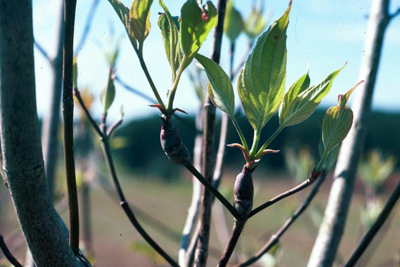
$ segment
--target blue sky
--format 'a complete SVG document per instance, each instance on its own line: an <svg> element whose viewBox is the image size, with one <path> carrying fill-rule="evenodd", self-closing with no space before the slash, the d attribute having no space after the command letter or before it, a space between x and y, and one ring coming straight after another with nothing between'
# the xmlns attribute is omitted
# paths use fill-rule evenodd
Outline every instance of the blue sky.
<svg viewBox="0 0 400 267"><path fill-rule="evenodd" d="M348 64L336 79L329 94L321 104L327 107L337 104L337 94L345 92L361 79L358 74L363 52L371 1L367 0L310 0L304 1L294 0L290 18L287 43L288 53L286 89L306 71L307 64L310 63L311 84L315 84L348 61ZM96 43L107 45L110 35L110 25L114 28L117 36L123 36L120 55L117 67L118 75L132 86L145 93L152 96L150 88L140 67L136 56L125 33L123 26L107 0L100 0L90 33L84 47L80 50L78 61L79 68L78 83L80 88L89 87L96 99L92 112L99 117L102 110L99 99L100 92L105 86L108 72L103 53ZM374 109L400 112L400 15L391 21L386 36L373 104ZM163 99L171 83L170 72L159 31L156 22L158 17L157 13L163 11L155 0L151 10L151 19L152 29L149 36L145 41L144 56L151 74ZM43 0L33 0L35 38L50 54L54 56L59 16L59 1ZM122 104L127 118L158 113L155 109L149 108L148 103L117 85L116 100L109 112L111 117L116 117ZM50 66L40 53L35 53L38 113L42 115L47 112L50 98L51 77ZM193 114L198 104L195 94L188 81L188 76L184 74L176 95L175 105ZM88 11L92 3L92 0L78 0L75 41L80 39ZM272 12L272 21L280 17L288 5L288 1L276 0L269 0L264 2L266 9ZM223 38L221 66L227 69L229 60L229 39ZM235 5L245 18L251 10L251 0L236 0ZM173 15L179 15L181 7L185 1L163 0ZM236 58L241 59L247 45L247 37L243 34L238 38ZM212 34L200 52L206 56L210 55ZM400 6L400 0L392 0L391 10L393 11ZM130 6L132 1L122 0L125 5ZM241 103L236 96L236 106ZM236 92L236 82L234 88Z"/></svg>

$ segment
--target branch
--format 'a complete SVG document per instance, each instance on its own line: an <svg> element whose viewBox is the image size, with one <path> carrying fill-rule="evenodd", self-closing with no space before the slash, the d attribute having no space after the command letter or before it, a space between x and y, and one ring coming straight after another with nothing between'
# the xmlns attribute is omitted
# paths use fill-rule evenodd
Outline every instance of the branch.
<svg viewBox="0 0 400 267"><path fill-rule="evenodd" d="M85 42L90 31L90 30L94 16L95 13L98 5L99 4L99 0L94 0L88 14L85 25L84 30L81 37L79 42L75 49L75 56L81 50L84 45Z"/></svg>
<svg viewBox="0 0 400 267"><path fill-rule="evenodd" d="M208 180L204 178L190 162L187 162L184 165L206 188L217 198L219 199L221 203L225 206L234 217L238 219L239 217L238 213L237 212L231 203L213 186Z"/></svg>
<svg viewBox="0 0 400 267"><path fill-rule="evenodd" d="M126 83L118 76L117 75L116 80L120 85L121 85L127 90L137 95L153 104L157 104L157 102L153 99L147 95L134 88L130 86Z"/></svg>
<svg viewBox="0 0 400 267"><path fill-rule="evenodd" d="M227 264L231 256L239 238L244 228L246 221L242 221L234 220L234 222L232 234L228 244L224 251L223 255L222 256L218 265L218 267L225 267Z"/></svg>
<svg viewBox="0 0 400 267"><path fill-rule="evenodd" d="M66 175L68 194L70 215L69 219L70 223L70 245L75 255L79 256L79 217L78 202L75 173L74 152L73 121L73 110L74 106L73 99L73 88L72 79L73 72L72 68L73 62L73 45L75 13L76 5L76 0L64 0L65 7L64 12L65 29L64 32L64 42L63 63L64 61L63 75L64 79L63 84L63 113L64 123L63 127L64 135L64 151Z"/></svg>
<svg viewBox="0 0 400 267"><path fill-rule="evenodd" d="M304 202L299 207L289 219L287 219L280 229L273 235L271 237L267 243L252 257L245 262L236 266L241 267L248 266L252 264L262 257L266 253L274 246L279 242L279 240L282 236L301 214L305 211L312 201L318 192L321 185L325 180L326 175L324 170L318 180L316 184Z"/></svg>
<svg viewBox="0 0 400 267"><path fill-rule="evenodd" d="M394 19L396 16L400 15L400 6L395 12L390 15L390 19Z"/></svg>
<svg viewBox="0 0 400 267"><path fill-rule="evenodd" d="M208 96L205 106L204 129L203 170L206 181L210 183L212 181L214 165L214 138L215 116L215 107ZM211 208L213 196L210 191L206 189L203 193L202 201L201 222L201 226L198 246L196 252L195 262L196 266L201 267L206 265L208 253L209 240L211 217ZM227 0L218 0L217 6L218 14L218 22L214 32L212 54L211 59L215 61L218 64L220 60L220 56L224 22L226 6ZM233 214L237 215L237 213L233 206L223 198L229 205L223 203L230 211ZM213 194L218 198L219 191L217 190L218 194Z"/></svg>
<svg viewBox="0 0 400 267"><path fill-rule="evenodd" d="M102 146L104 155L106 159L106 162L109 168L115 187L120 199L120 205L123 209L132 224L135 228L148 243L170 264L175 267L179 267L179 265L150 237L137 220L134 214L126 200L119 182L116 172L111 153L109 145L108 138L102 138ZM104 125L103 134L106 132L105 126Z"/></svg>
<svg viewBox="0 0 400 267"><path fill-rule="evenodd" d="M316 181L320 175L320 173L318 173L314 174L314 170L308 179L299 185L285 192L284 192L268 201L258 207L254 209L250 212L249 217L250 218L255 215L259 212L268 207L283 199L292 195L308 187Z"/></svg>
<svg viewBox="0 0 400 267"><path fill-rule="evenodd" d="M78 90L75 90L75 94L79 102L89 119L92 125L101 138L102 144L103 153L107 164L116 190L120 200L120 205L129 219L131 223L135 228L148 243L169 263L173 266L179 267L179 265L150 237L137 220L124 195L122 188L121 188L114 164L109 145L109 138L115 128L119 126L122 122L122 119L118 120L107 132L107 127L103 124L101 125L102 129L95 123L92 117L83 102L81 98Z"/></svg>
<svg viewBox="0 0 400 267"><path fill-rule="evenodd" d="M382 226L390 214L399 198L400 198L400 179L395 189L391 195L385 206L374 223L368 231L364 236L358 245L353 252L349 260L344 266L346 267L350 267L355 265L363 253L371 242Z"/></svg>
<svg viewBox="0 0 400 267"><path fill-rule="evenodd" d="M35 40L37 39L34 39L34 45L46 60L48 60L49 63L52 64L53 60L49 55L45 49Z"/></svg>
<svg viewBox="0 0 400 267"><path fill-rule="evenodd" d="M16 267L23 267L18 261L12 254L9 250L7 246L4 241L4 239L2 235L0 235L0 248L4 255L10 263L14 265Z"/></svg>

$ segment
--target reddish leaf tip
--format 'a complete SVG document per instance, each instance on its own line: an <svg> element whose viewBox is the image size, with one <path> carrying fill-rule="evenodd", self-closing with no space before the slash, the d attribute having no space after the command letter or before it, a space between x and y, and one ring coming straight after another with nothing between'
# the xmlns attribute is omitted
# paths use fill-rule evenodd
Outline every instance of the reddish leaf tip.
<svg viewBox="0 0 400 267"><path fill-rule="evenodd" d="M205 10L202 14L202 20L204 21L208 20L207 12Z"/></svg>
<svg viewBox="0 0 400 267"><path fill-rule="evenodd" d="M343 94L339 94L338 97L338 101L340 101L340 100L343 96Z"/></svg>

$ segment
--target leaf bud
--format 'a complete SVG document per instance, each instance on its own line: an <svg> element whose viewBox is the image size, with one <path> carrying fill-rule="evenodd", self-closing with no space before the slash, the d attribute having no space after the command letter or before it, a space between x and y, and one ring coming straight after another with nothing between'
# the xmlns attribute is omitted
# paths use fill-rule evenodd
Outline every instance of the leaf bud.
<svg viewBox="0 0 400 267"><path fill-rule="evenodd" d="M254 187L253 185L252 174L255 168L250 169L244 166L242 172L238 174L235 181L234 190L234 206L237 211L239 215L241 220L246 221L252 209L253 205Z"/></svg>

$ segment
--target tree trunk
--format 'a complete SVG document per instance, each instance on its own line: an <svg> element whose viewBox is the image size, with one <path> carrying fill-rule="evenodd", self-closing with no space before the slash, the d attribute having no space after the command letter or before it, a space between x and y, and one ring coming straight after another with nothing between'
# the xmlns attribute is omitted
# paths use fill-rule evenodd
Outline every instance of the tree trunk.
<svg viewBox="0 0 400 267"><path fill-rule="evenodd" d="M37 116L35 93L35 81L33 48L32 3L28 0L12 1L0 0L0 131L3 161L3 177L9 189L22 231L35 261L38 266L80 266L68 244L68 231L54 208L48 193L47 183L44 168Z"/></svg>
<svg viewBox="0 0 400 267"><path fill-rule="evenodd" d="M362 61L360 72L360 80L366 80L356 90L352 108L354 112L354 117L353 126L347 137L343 142L340 151L336 168L334 174L335 179L332 186L328 203L325 213L308 265L308 267L322 266L327 267L332 266L335 259L336 254L345 226L348 211L354 187L356 173L359 160L364 144L367 123L371 108L371 102L379 65L384 35L386 29L390 18L388 12L389 0L374 0L371 9L364 51L365 56Z"/></svg>

